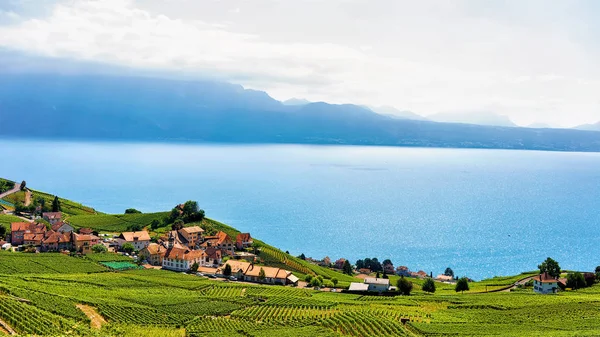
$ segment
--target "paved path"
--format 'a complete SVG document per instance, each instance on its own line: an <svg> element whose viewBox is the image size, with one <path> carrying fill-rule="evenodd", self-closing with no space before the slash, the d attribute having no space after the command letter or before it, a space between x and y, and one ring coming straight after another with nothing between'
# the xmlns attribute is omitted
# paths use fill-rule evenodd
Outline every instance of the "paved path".
<svg viewBox="0 0 600 337"><path fill-rule="evenodd" d="M0 194L0 199L1 199L7 196L17 192L20 191L20 184L15 183L15 187L14 188L10 190Z"/></svg>

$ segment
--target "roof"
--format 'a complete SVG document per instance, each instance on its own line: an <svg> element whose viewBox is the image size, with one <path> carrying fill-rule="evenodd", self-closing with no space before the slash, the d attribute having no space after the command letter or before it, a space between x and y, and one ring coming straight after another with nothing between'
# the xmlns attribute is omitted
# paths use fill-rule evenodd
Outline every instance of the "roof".
<svg viewBox="0 0 600 337"><path fill-rule="evenodd" d="M206 253L201 250L191 250L187 248L183 247L177 247L173 247L166 250L164 258L182 260L191 260L202 257Z"/></svg>
<svg viewBox="0 0 600 337"><path fill-rule="evenodd" d="M42 213L42 215L43 218L52 219L61 219L62 217L62 213L60 212L46 212Z"/></svg>
<svg viewBox="0 0 600 337"><path fill-rule="evenodd" d="M444 281L452 281L454 280L452 276L450 276L441 274L436 276L436 279Z"/></svg>
<svg viewBox="0 0 600 337"><path fill-rule="evenodd" d="M100 240L100 238L94 235L86 234L79 234L73 233L73 240L76 241L87 241Z"/></svg>
<svg viewBox="0 0 600 337"><path fill-rule="evenodd" d="M409 270L408 267L404 266L401 266L397 267L397 270L402 271L407 271Z"/></svg>
<svg viewBox="0 0 600 337"><path fill-rule="evenodd" d="M245 274L246 276L259 277L260 275L260 269L264 270L265 276L267 278L274 278L285 279L291 272L279 268L263 266L259 266L251 264L247 270Z"/></svg>
<svg viewBox="0 0 600 337"><path fill-rule="evenodd" d="M533 276L533 280L543 283L558 283L559 281L558 279L553 277L546 272L543 273L538 275L534 277Z"/></svg>
<svg viewBox="0 0 600 337"><path fill-rule="evenodd" d="M230 265L231 269L232 269L232 273L237 273L238 271L242 271L240 272L245 273L248 268L250 267L250 263L241 261L229 260L224 264Z"/></svg>
<svg viewBox="0 0 600 337"><path fill-rule="evenodd" d="M24 234L24 241L37 241L41 242L44 238L44 234L38 233L28 233Z"/></svg>
<svg viewBox="0 0 600 337"><path fill-rule="evenodd" d="M226 242L232 242L230 237L225 233L221 231L219 231L216 235L217 239L216 244L219 245L220 245Z"/></svg>
<svg viewBox="0 0 600 337"><path fill-rule="evenodd" d="M220 259L222 258L222 254L221 250L218 249L213 247L209 247L205 250L204 251L204 256L206 256L210 258L211 259Z"/></svg>
<svg viewBox="0 0 600 337"><path fill-rule="evenodd" d="M140 231L136 232L123 232L119 237L123 239L128 242L141 241L150 241L150 237L148 232L146 231Z"/></svg>
<svg viewBox="0 0 600 337"><path fill-rule="evenodd" d="M365 278L364 281L365 284L373 284L384 285L388 285L388 287L390 283L389 279L377 278Z"/></svg>
<svg viewBox="0 0 600 337"><path fill-rule="evenodd" d="M68 234L64 234L56 232L50 232L49 235L46 235L46 239L43 240L43 243L47 244L60 243L65 243L70 242L70 237Z"/></svg>
<svg viewBox="0 0 600 337"><path fill-rule="evenodd" d="M290 282L295 283L299 281L299 278L292 274L289 274L287 278Z"/></svg>
<svg viewBox="0 0 600 337"><path fill-rule="evenodd" d="M202 233L205 231L200 227L198 226L192 226L188 227L184 227L179 230L187 234Z"/></svg>
<svg viewBox="0 0 600 337"><path fill-rule="evenodd" d="M25 222L17 222L15 223L11 223L11 230L12 232L17 231L25 231L30 229L31 223Z"/></svg>
<svg viewBox="0 0 600 337"><path fill-rule="evenodd" d="M363 283L351 282L349 287L348 290L351 291L368 291L369 285L365 283Z"/></svg>
<svg viewBox="0 0 600 337"><path fill-rule="evenodd" d="M236 238L236 242L248 242L252 241L252 239L250 233L239 233Z"/></svg>
<svg viewBox="0 0 600 337"><path fill-rule="evenodd" d="M143 248L147 250L150 255L158 255L156 254L163 256L166 254L166 248L156 243L150 243L147 247Z"/></svg>
<svg viewBox="0 0 600 337"><path fill-rule="evenodd" d="M81 228L78 230L79 234L92 234L93 232L94 231L90 228Z"/></svg>

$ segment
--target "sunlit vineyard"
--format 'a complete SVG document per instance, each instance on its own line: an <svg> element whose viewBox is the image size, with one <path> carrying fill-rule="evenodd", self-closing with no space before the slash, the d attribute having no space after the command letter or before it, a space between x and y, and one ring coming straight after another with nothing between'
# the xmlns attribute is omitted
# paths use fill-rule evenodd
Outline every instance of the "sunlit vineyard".
<svg viewBox="0 0 600 337"><path fill-rule="evenodd" d="M383 336L517 336L542 335L547 336L600 335L600 286L552 295L536 295L529 289L507 292L475 294L441 291L435 294L425 294L416 287L411 296L371 296L315 290L311 288L260 285L251 283L217 281L193 275L150 269L113 272L101 266L99 261L111 259L111 255L83 258L51 254L0 253L0 318L20 335L141 336L253 336L257 337L286 336L345 336L360 337ZM80 304L93 309L106 323L98 330L91 327L92 319L79 309ZM497 278L473 284L476 289L492 284L500 285L523 277L518 275L510 278Z"/></svg>

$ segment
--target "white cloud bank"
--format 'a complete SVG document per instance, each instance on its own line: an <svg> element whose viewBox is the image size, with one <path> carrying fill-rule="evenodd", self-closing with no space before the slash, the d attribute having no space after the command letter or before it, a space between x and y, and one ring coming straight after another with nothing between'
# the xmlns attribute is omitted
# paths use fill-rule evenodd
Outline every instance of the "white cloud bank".
<svg viewBox="0 0 600 337"><path fill-rule="evenodd" d="M134 67L181 70L192 73L217 75L252 88L265 90L277 98L303 97L308 99L375 105L390 105L424 114L464 110L491 111L507 115L520 124L540 122L569 126L600 120L600 71L597 61L599 44L585 34L585 29L573 29L570 21L553 20L564 14L566 5L551 8L539 3L545 14L541 17L533 1L527 6L486 8L479 2L461 1L449 6L441 2L332 0L326 2L265 0L207 1L174 0L169 2L118 0L67 1L53 5L49 15L41 18L26 18L0 26L0 46L42 55L98 61Z"/></svg>

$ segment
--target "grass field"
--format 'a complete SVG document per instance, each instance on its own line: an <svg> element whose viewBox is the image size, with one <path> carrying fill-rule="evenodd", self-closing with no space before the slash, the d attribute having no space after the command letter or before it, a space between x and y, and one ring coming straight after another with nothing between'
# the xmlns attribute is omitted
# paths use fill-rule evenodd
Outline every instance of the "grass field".
<svg viewBox="0 0 600 337"><path fill-rule="evenodd" d="M135 270L111 272L88 258L77 258L56 254L0 253L0 317L20 334L103 336L286 336L460 336L591 336L600 335L600 284L584 290L563 292L556 295L538 295L529 290L482 294L437 293L432 295L416 290L412 296L387 297L354 295L285 287L214 281L195 276L159 270ZM77 304L85 304L95 309L108 322L99 330L90 328L90 320L77 308ZM523 276L504 278L508 283ZM481 284L502 281L492 279ZM9 269L9 275L3 275Z"/></svg>
<svg viewBox="0 0 600 337"><path fill-rule="evenodd" d="M89 215L77 215L69 217L68 220L75 228L80 228L85 227L104 232L120 232L127 231L129 226L134 225L148 226L155 219L162 222L163 218L169 214L169 212L159 212L155 213L123 214L109 215L111 214Z"/></svg>
<svg viewBox="0 0 600 337"><path fill-rule="evenodd" d="M85 215L96 214L97 212L92 208L70 200L61 198L59 197L62 212L67 215ZM41 196L45 201L46 205L52 205L55 196L50 194L38 191L32 190L32 201Z"/></svg>

